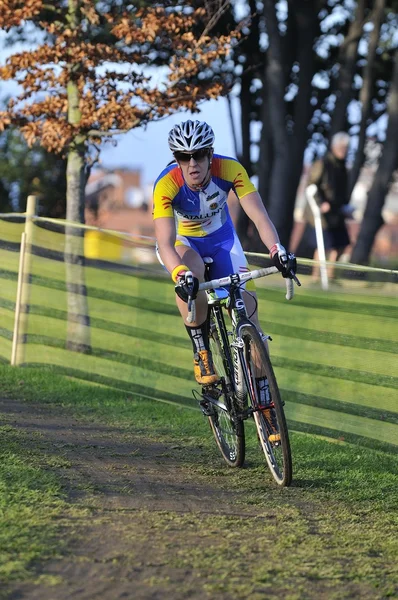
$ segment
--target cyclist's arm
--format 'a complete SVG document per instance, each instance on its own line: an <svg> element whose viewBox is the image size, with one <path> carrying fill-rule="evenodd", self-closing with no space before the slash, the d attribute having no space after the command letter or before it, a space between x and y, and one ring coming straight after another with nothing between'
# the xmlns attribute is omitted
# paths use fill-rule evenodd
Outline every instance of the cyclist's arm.
<svg viewBox="0 0 398 600"><path fill-rule="evenodd" d="M263 204L259 193L254 191L249 193L240 199L240 204L245 212L255 225L262 241L269 250L276 244L280 243L278 234Z"/></svg>
<svg viewBox="0 0 398 600"><path fill-rule="evenodd" d="M171 273L178 266L182 264L182 260L175 250L176 230L174 217L161 217L154 220L155 234L157 241L159 254L167 270Z"/></svg>

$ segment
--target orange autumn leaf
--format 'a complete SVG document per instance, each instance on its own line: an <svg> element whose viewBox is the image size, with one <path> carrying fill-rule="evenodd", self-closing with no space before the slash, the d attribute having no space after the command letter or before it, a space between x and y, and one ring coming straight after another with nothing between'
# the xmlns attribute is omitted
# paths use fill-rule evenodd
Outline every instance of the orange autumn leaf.
<svg viewBox="0 0 398 600"><path fill-rule="evenodd" d="M76 135L83 135L88 140L93 135L97 140L120 130L124 131L182 109L197 111L199 101L215 98L226 91L221 80L201 79L199 75L227 57L238 34L234 32L229 36L212 36L205 26L209 17L203 8L196 9L187 2L183 8L157 5L139 9L131 3L109 3L109 11L104 5L86 0L80 0L78 18L74 23L68 17L64 1L45 2L41 0L3 0L0 4L0 26L7 30L24 22L31 22L42 31L44 41L34 49L13 53L0 69L0 80L18 80L22 93L10 100L5 110L0 113L0 131L12 125L19 126L30 145L38 142L49 151L63 152ZM161 51L169 53L170 64L160 83L147 74L147 65L151 63L151 55ZM216 0L215 5L229 4L224 0Z"/></svg>

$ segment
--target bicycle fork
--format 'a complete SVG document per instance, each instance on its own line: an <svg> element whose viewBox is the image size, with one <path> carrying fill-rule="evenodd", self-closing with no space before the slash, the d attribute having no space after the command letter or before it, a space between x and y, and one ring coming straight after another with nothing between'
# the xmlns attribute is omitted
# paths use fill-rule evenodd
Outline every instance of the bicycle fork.
<svg viewBox="0 0 398 600"><path fill-rule="evenodd" d="M231 344L232 349L233 369L233 373L235 389L235 394L238 404L242 407L244 407L247 395L247 382L245 381L244 374L242 366L243 353L244 347L244 340L240 337L236 337L234 341Z"/></svg>
<svg viewBox="0 0 398 600"><path fill-rule="evenodd" d="M246 323L242 323L237 325L237 336L235 340L231 345L234 349L234 367L236 388L236 392L238 399L243 398L243 403L246 403L247 394L250 393L250 397L254 400L250 402L251 406L243 406L239 416L242 419L246 419L252 416L254 412L261 410L257 401L257 393L255 380L256 374L250 374L247 363L247 357L245 353L245 343L240 334L241 325L246 325ZM272 339L270 335L260 334L263 341ZM254 359L254 366L259 372L261 369L261 365L257 364Z"/></svg>

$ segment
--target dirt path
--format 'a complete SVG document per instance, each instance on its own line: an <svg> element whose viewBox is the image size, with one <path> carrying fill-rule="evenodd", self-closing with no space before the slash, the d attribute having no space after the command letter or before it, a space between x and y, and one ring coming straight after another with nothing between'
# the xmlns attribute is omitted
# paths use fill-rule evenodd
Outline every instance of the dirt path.
<svg viewBox="0 0 398 600"><path fill-rule="evenodd" d="M383 581L392 564L386 565L383 558L371 558L361 549L356 528L352 529L352 514L347 511L340 516L333 511L331 521L325 518L325 506L318 507L303 496L303 491L298 487L283 491L263 480L261 490L262 506L246 503L244 491L230 491L231 471L224 466L215 449L209 470L202 448L150 441L131 432L131 428L117 427L72 416L69 410L47 404L42 405L0 399L0 413L7 424L24 432L24 445L58 459L54 469L63 482L71 509L60 522L59 537L67 542L57 558L37 567L38 581L14 585L7 596L8 600L233 600L256 600L283 599L296 600L379 599L375 586L369 579ZM335 531L348 531L349 541L342 559L340 538L334 538ZM356 574L365 561L371 561L367 575L357 580ZM239 472L239 484L245 490L245 470ZM191 468L195 461L207 468Z"/></svg>
<svg viewBox="0 0 398 600"><path fill-rule="evenodd" d="M68 500L80 507L87 506L89 515L84 524L79 518L72 539L66 556L45 565L45 573L62 581L55 587L21 585L14 588L9 600L26 598L41 600L74 598L80 600L115 600L121 598L209 598L208 594L197 588L197 575L184 568L169 568L167 547L157 542L159 536L166 528L169 547L176 553L190 537L189 543L195 543L193 532L186 531L186 537L181 536L181 528L170 529L167 517L168 512L177 513L183 517L203 514L242 515L242 507L237 508L234 496L183 466L181 457L186 449L172 444L155 443L133 435L124 429L73 418L68 411L61 408L0 399L0 410L8 424L32 435L32 446L41 448L44 452L60 456L72 466L56 469L68 492ZM164 595L171 579L173 583L168 593ZM154 524L153 515L157 513L159 517ZM191 449L191 453L196 451L200 455L200 449ZM149 520L152 531L147 531Z"/></svg>
<svg viewBox="0 0 398 600"><path fill-rule="evenodd" d="M85 497L93 491L92 501L98 498L100 507L105 510L121 510L148 509L158 511L197 512L217 512L217 505L221 505L223 514L234 512L234 503L229 494L209 484L208 479L186 469L181 465L181 455L185 453L185 448L172 443L166 444L150 441L122 428L73 418L68 411L46 405L30 404L2 399L0 403L0 412L8 416L8 423L27 432L41 433L41 446L47 451L62 456L71 462L72 468L58 471L63 478L71 499ZM200 448L189 450L200 456Z"/></svg>

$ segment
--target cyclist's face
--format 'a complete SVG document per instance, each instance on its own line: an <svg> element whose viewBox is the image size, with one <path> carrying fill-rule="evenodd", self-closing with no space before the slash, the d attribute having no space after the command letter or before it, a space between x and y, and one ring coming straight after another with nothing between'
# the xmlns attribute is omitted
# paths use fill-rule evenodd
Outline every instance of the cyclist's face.
<svg viewBox="0 0 398 600"><path fill-rule="evenodd" d="M189 186L194 186L199 185L202 183L208 172L210 162L212 154L212 150L206 150L204 151L199 151L190 155L176 154L176 159L182 171L185 180Z"/></svg>

